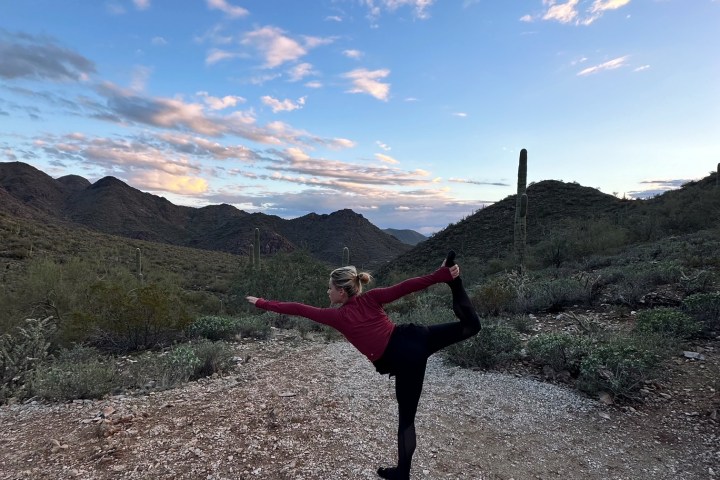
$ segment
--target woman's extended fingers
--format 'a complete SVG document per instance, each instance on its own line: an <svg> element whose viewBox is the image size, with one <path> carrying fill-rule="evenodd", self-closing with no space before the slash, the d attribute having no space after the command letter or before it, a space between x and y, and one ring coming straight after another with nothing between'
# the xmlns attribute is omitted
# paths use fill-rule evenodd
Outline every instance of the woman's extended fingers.
<svg viewBox="0 0 720 480"><path fill-rule="evenodd" d="M246 296L246 298L248 301L250 303L254 305L255 305L258 299L258 297L250 296Z"/></svg>

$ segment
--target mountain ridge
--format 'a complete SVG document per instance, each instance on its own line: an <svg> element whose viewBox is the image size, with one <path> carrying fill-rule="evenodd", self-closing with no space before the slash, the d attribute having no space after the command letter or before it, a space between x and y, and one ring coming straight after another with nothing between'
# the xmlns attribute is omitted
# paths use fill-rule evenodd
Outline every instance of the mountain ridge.
<svg viewBox="0 0 720 480"><path fill-rule="evenodd" d="M175 205L165 198L139 190L112 176L106 176L93 183L77 175L68 175L55 179L33 166L20 162L0 162L0 198L6 198L0 209L9 213L43 217L49 220L67 222L104 233L137 239L210 250L217 250L240 255L249 255L256 227L260 230L261 253L265 255L304 249L317 259L330 264L341 264L343 247L349 247L353 262L366 269L377 268L411 247L384 232L360 214L348 209L322 215L313 213L289 220L259 212L249 213L227 204L211 205L199 208Z"/></svg>

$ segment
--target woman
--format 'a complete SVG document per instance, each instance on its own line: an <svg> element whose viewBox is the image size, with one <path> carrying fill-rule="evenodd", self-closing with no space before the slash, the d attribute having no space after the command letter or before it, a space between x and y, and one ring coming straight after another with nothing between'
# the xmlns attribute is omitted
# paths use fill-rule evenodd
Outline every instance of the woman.
<svg viewBox="0 0 720 480"><path fill-rule="evenodd" d="M284 314L302 316L337 329L351 343L373 363L379 373L396 377L396 395L399 411L398 446L398 464L394 467L382 467L377 470L379 476L386 479L409 479L412 456L416 446L416 437L414 421L423 385L427 359L434 353L447 346L468 338L478 333L480 329L480 321L463 287L458 264L454 263L455 251L450 251L442 265L432 274L409 279L390 287L373 289L363 294L361 288L371 280L371 276L364 272L357 273L355 267L349 266L336 269L331 273L328 290L331 306L340 304L340 308L318 308L299 303L270 301L251 296L246 297L249 302L262 309ZM450 286L453 298L453 311L460 321L429 326L410 324L396 325L391 322L382 306L403 296L443 282Z"/></svg>

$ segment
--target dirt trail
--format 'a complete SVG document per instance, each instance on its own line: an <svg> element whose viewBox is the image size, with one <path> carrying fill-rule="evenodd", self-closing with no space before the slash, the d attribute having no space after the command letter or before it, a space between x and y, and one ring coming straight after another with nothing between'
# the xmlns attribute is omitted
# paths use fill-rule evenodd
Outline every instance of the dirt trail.
<svg viewBox="0 0 720 480"><path fill-rule="evenodd" d="M79 401L63 404L29 404L0 407L0 478L5 479L374 479L376 466L392 464L395 457L396 410L392 380L378 375L369 363L348 344L277 338L271 341L238 343L238 357L243 360L232 375L195 382L178 389L145 396L116 396L100 401ZM604 406L567 388L513 375L469 371L446 365L440 358L431 358L417 422L419 441L413 469L413 479L626 479L683 480L716 478L720 473L717 423L678 411L675 418L662 408L624 409Z"/></svg>

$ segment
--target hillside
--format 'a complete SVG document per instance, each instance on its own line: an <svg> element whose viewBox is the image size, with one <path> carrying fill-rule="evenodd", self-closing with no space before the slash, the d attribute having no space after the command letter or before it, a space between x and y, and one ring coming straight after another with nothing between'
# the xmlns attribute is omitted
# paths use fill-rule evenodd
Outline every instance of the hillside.
<svg viewBox="0 0 720 480"><path fill-rule="evenodd" d="M249 254L256 227L260 232L261 253L265 255L304 249L319 260L332 265L340 263L344 246L350 248L353 261L367 269L377 268L409 249L408 245L377 228L361 215L345 210L328 215L311 214L291 220L261 213L249 213L228 205L214 205L201 208L178 206L164 198L138 190L113 177L105 177L92 184L80 176L70 175L56 179L29 165L19 162L0 163L0 211L20 217L62 222L67 226L73 224L104 233L136 239L188 247L222 251L239 255Z"/></svg>
<svg viewBox="0 0 720 480"><path fill-rule="evenodd" d="M427 239L427 237L413 230L407 229L399 229L387 228L382 230L388 234L393 236L404 243L414 246L423 241Z"/></svg>
<svg viewBox="0 0 720 480"><path fill-rule="evenodd" d="M589 242L616 235L618 246L648 242L672 235L691 233L720 226L720 189L717 185L717 172L705 178L648 200L630 200L620 199L589 187L553 180L546 180L531 184L528 188L527 240L528 250L538 249L556 239L562 240L558 245L575 240ZM377 275L379 279L388 278L391 273L398 276L419 274L434 269L450 249L456 250L459 256L477 265L484 265L493 260L507 261L513 245L513 230L516 196L511 195L442 230L386 265Z"/></svg>

